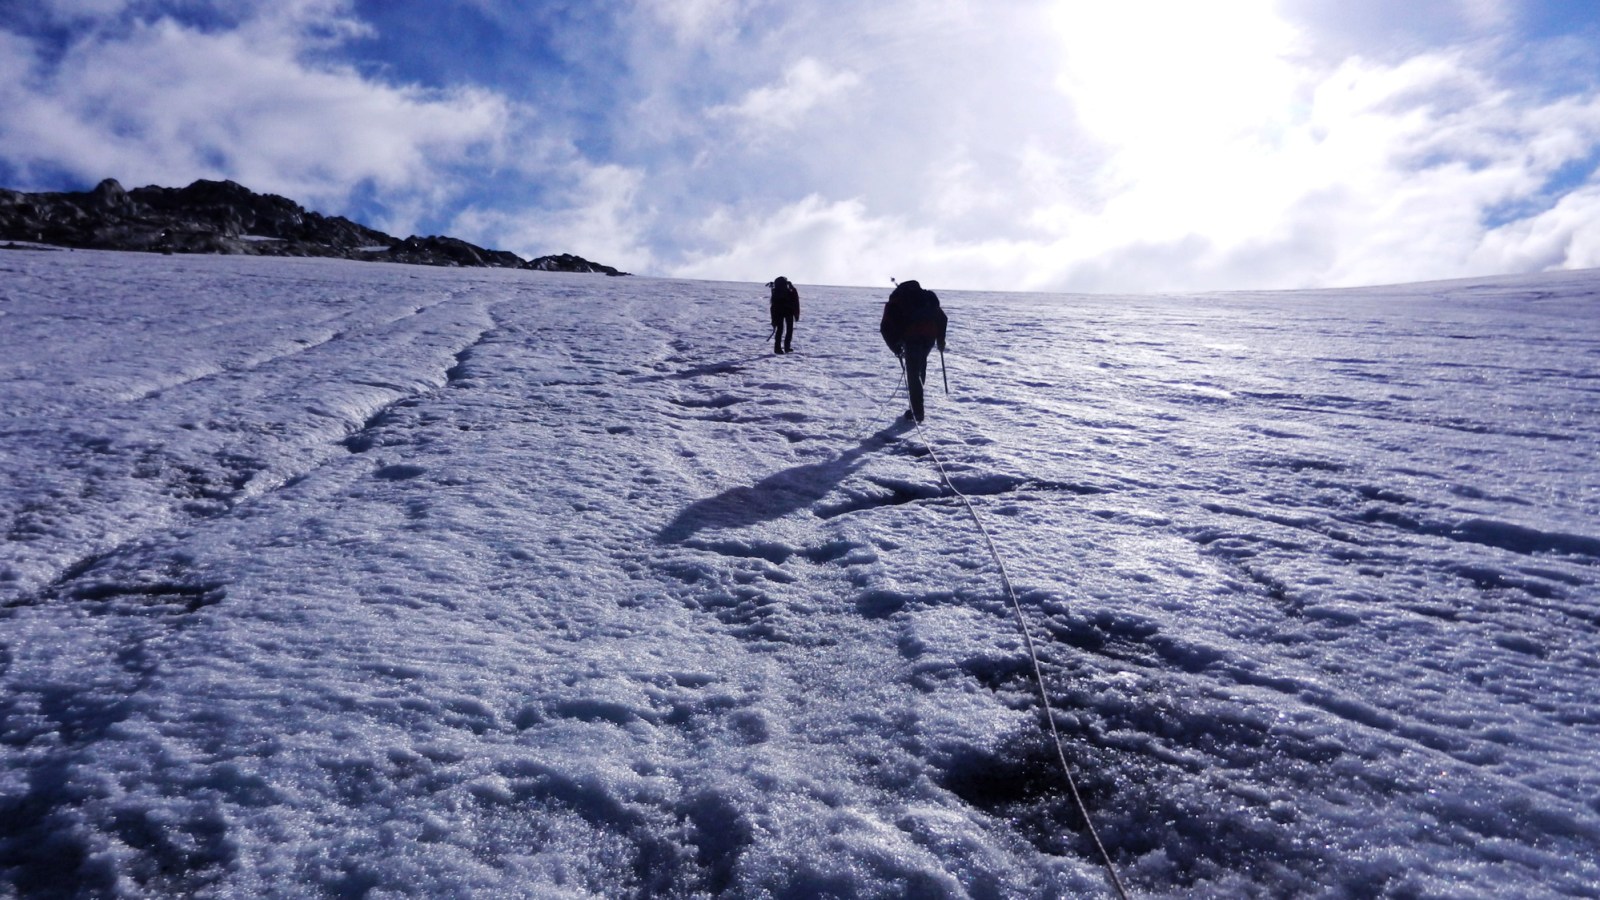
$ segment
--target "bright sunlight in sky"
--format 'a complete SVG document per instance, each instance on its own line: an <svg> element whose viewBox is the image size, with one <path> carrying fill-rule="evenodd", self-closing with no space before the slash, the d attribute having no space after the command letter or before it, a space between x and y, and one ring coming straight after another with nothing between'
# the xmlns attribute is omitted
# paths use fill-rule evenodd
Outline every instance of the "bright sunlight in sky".
<svg viewBox="0 0 1600 900"><path fill-rule="evenodd" d="M1291 113L1300 76L1288 60L1295 48L1295 33L1277 16L1268 0L1236 0L1223 4L1206 4L1176 0L1129 0L1108 5L1059 0L1047 15L1061 43L1059 86L1087 126L1097 135L1127 147L1178 156L1172 141L1187 136L1191 141L1222 142L1256 131Z"/></svg>
<svg viewBox="0 0 1600 900"><path fill-rule="evenodd" d="M567 251L643 274L764 281L781 272L802 283L887 284L891 275L949 287L1018 290L1155 291L1332 286L1600 266L1600 22L1559 0L1230 0L1226 2L1039 0L886 0L882 3L630 0L583 4L464 0L0 0L0 186L23 190L82 190L109 176L131 186L226 178L401 235L443 233L526 256Z"/></svg>

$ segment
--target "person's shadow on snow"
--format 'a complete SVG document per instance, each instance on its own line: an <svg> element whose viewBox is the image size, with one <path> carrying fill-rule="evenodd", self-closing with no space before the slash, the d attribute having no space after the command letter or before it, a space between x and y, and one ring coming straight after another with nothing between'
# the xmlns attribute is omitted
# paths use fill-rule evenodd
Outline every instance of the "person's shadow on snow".
<svg viewBox="0 0 1600 900"><path fill-rule="evenodd" d="M910 427L908 421L899 421L864 439L860 444L829 460L792 467L773 474L750 486L735 487L714 496L692 503L657 533L657 541L663 543L681 542L708 528L742 528L777 519L812 505L823 498L862 464L869 452Z"/></svg>

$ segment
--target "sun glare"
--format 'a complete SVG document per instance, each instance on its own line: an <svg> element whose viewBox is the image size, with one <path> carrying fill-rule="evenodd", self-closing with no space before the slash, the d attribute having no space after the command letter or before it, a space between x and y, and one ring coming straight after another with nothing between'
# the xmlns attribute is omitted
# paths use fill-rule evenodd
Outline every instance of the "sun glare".
<svg viewBox="0 0 1600 900"><path fill-rule="evenodd" d="M1186 0L1125 0L1116 4L1065 0L1052 9L1051 19L1064 47L1058 86L1070 97L1083 123L1103 138L1124 145L1185 135L1188 140L1227 137L1283 115L1293 82L1285 56L1292 48L1296 33L1274 14L1270 0L1231 0L1222 4L1201 4Z"/></svg>
<svg viewBox="0 0 1600 900"><path fill-rule="evenodd" d="M1106 203L1095 211L1095 232L1111 242L1181 239L1199 232L1222 244L1249 238L1284 200L1283 182L1303 139L1304 98L1297 97L1306 81L1292 58L1298 33L1276 15L1269 0L1231 0L1224 4L1203 4L1179 0L1126 0L1115 4L1062 0L1051 11L1051 24L1060 37L1061 57L1057 85L1081 123L1111 154L1096 189Z"/></svg>

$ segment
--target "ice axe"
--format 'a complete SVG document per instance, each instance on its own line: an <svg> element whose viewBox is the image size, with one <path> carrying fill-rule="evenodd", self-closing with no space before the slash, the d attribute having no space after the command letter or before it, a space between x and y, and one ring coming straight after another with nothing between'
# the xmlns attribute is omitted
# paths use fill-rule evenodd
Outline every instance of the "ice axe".
<svg viewBox="0 0 1600 900"><path fill-rule="evenodd" d="M949 395L948 379L944 357L944 349L941 345L939 349L941 364L941 374L943 378L945 395Z"/></svg>

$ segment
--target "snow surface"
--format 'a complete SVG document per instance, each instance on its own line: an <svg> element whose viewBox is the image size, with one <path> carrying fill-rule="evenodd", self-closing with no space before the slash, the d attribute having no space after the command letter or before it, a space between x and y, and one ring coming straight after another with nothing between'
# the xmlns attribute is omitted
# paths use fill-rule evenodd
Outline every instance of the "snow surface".
<svg viewBox="0 0 1600 900"><path fill-rule="evenodd" d="M948 397L936 380L924 430L899 422L898 369L875 333L884 290L805 287L794 356L768 354L764 289L754 285L262 258L17 251L0 264L0 896L1075 897L1110 893L1048 743L1023 640L974 521L940 481L929 444L995 537L1037 643L1066 753L1117 868L1136 897L1548 897L1600 895L1600 272L1332 292L1117 298L940 292L952 321Z"/></svg>

